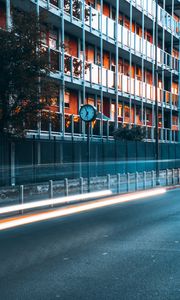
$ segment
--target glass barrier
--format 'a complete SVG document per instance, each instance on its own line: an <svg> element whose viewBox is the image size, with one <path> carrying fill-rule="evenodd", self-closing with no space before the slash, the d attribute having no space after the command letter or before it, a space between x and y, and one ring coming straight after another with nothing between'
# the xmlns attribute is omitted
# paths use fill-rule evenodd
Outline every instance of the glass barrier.
<svg viewBox="0 0 180 300"><path fill-rule="evenodd" d="M115 23L112 19L108 18L107 21L108 19L108 36L112 38L113 40L115 37Z"/></svg>
<svg viewBox="0 0 180 300"><path fill-rule="evenodd" d="M102 16L102 33L106 35L107 35L107 17L103 15Z"/></svg>
<svg viewBox="0 0 180 300"><path fill-rule="evenodd" d="M110 88L114 88L115 86L115 75L113 71L109 70L107 72L108 76L107 74L108 78L108 87Z"/></svg>
<svg viewBox="0 0 180 300"><path fill-rule="evenodd" d="M93 64L92 65L92 82L96 84L99 84L99 67L97 65Z"/></svg>
<svg viewBox="0 0 180 300"><path fill-rule="evenodd" d="M93 29L98 30L99 30L100 26L99 25L99 15L98 11L94 9L91 7L91 25ZM90 22L88 25L90 26Z"/></svg>

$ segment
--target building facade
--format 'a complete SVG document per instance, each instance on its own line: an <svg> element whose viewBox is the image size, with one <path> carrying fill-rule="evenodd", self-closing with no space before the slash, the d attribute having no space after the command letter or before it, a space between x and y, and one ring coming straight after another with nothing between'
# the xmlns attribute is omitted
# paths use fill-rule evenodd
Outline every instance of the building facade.
<svg viewBox="0 0 180 300"><path fill-rule="evenodd" d="M179 128L180 124L179 111L180 106L179 95L179 86L180 82L179 71L180 66L179 61L180 39L179 40L180 3L176 0L158 0L158 8L156 16L156 2L152 0L28 0L21 1L17 0L0 0L0 27L8 29L11 22L11 3L21 9L31 10L36 9L37 13L46 10L48 14L48 19L53 28L47 31L45 26L42 35L43 46L47 48L50 63L53 70L51 75L59 84L58 97L52 99L52 105L49 111L42 112L41 121L37 124L32 124L28 131L29 136L65 138L82 139L86 138L86 126L80 119L78 113L82 104L90 103L97 108L97 120L92 124L91 133L94 139L104 138L109 139L113 138L113 131L122 123L146 127L146 140L155 141L156 110L155 106L157 94L158 106L159 141L173 143L179 141ZM156 19L158 24L158 44L156 37ZM158 75L158 80L156 83L156 71Z"/></svg>

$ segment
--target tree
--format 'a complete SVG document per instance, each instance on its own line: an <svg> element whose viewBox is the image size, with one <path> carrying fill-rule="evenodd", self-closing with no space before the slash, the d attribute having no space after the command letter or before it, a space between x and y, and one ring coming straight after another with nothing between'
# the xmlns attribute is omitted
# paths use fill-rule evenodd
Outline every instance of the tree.
<svg viewBox="0 0 180 300"><path fill-rule="evenodd" d="M56 84L50 79L49 75L51 70L46 49L41 45L41 36L42 26L46 20L46 16L44 15L37 16L36 13L19 11L13 8L12 19L12 28L8 31L0 29L0 133L21 136L23 135L26 128L26 125L33 121L37 123L39 116L39 112L50 104L50 98L54 96L57 90Z"/></svg>
<svg viewBox="0 0 180 300"><path fill-rule="evenodd" d="M119 140L128 141L126 140L133 141L141 141L146 138L146 131L144 127L140 126L131 125L130 127L124 124L120 124L118 129L114 131L113 135L115 140Z"/></svg>

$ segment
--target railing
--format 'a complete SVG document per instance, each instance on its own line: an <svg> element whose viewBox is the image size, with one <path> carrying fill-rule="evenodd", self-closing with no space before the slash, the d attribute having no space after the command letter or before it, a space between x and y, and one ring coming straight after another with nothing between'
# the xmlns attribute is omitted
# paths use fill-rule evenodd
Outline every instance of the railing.
<svg viewBox="0 0 180 300"><path fill-rule="evenodd" d="M137 54L143 54L145 58L155 61L155 47L153 44L119 24L118 27L118 42L127 47L132 49ZM112 19L102 14L102 31L101 29L101 17L100 12L93 8L85 4L85 24L92 30L101 31L105 35L111 39L115 40L115 21ZM158 54L157 58L159 64L167 68L168 69L172 69L178 72L179 66L178 59L172 56L158 47ZM159 12L158 17L160 24L161 24L170 30L177 33L179 26L172 16L165 12L159 5ZM138 0L134 0L134 5L142 8L150 14L154 16L155 14L155 2L146 0L144 1ZM82 11L80 7L78 11L73 10L73 1L72 5L66 5L65 9L65 13L72 16L74 18L82 21ZM51 0L49 3L56 7L61 7L60 1L55 0ZM80 5L81 7L81 1L79 1ZM72 12L70 11L72 6Z"/></svg>
<svg viewBox="0 0 180 300"><path fill-rule="evenodd" d="M43 111L41 114L40 120L37 124L33 121L28 123L26 127L28 134L33 133L43 134L51 136L60 135L66 135L70 137L85 135L87 134L86 129L82 124L82 121L78 115L68 114L64 114L64 119L62 113L57 112ZM112 138L115 130L115 122L110 119L105 120L97 118L92 124L91 133L91 137L97 137ZM166 142L178 142L178 125L177 130L173 130L166 128L159 128L159 140ZM153 140L155 137L155 128L152 126L146 125L148 126L142 125L135 125L145 128L145 140ZM129 124L129 119L123 121ZM123 122L118 122L119 126Z"/></svg>
<svg viewBox="0 0 180 300"><path fill-rule="evenodd" d="M119 24L118 27L118 42L132 49L137 53L143 54L147 58L155 60L155 46L151 43ZM93 30L101 31L101 21L100 12L93 8L85 4L85 24ZM178 61L175 57L171 57L171 55L158 47L158 63L167 67L167 68L171 68L178 71L179 67ZM112 39L115 39L115 21L110 18L102 14L102 33ZM151 11L150 6L154 7L154 1L145 1L144 9L148 8L148 11ZM80 20L82 19L80 14L77 15ZM70 10L66 10L66 13L70 14ZM147 2L147 7L145 6ZM159 11L161 11L161 7L160 9Z"/></svg>
<svg viewBox="0 0 180 300"><path fill-rule="evenodd" d="M87 167L86 161L83 166L84 169L83 176L79 177L79 171L74 179L67 177L63 179L63 175L68 176L69 165L70 164L64 164L64 169L65 173L61 174L62 164L37 165L33 167L36 168L36 183L28 183L24 183L23 177L24 170L20 170L23 174L15 177L18 182L22 182L25 184L16 185L12 187L4 187L0 189L0 198L1 208L0 219L6 214L16 213L24 213L24 210L40 208L42 206L50 206L51 208L55 205L66 205L72 201L86 201L81 194L88 193L88 183L86 171ZM112 164L114 169L114 162L98 163L99 169L104 167L106 168L111 167L110 173L101 174L97 176L93 170L93 169L97 170L96 162L91 162L91 175L89 185L91 193L95 191L100 194L104 191L116 194L149 189L157 187L156 184L156 173L154 170L150 171L134 171L145 162L136 160L137 167L134 167L134 161L116 163L118 167L118 171L112 173ZM161 167L159 173L160 187L166 187L176 185L180 186L180 168L166 169L167 161L160 161ZM151 167L155 165L155 161L146 161L146 165L151 165ZM132 166L132 171L130 172L125 170ZM94 196L89 195L85 197L89 199ZM31 177L31 173L30 174L26 173L26 176ZM124 169L126 172L117 173ZM34 202L36 198L40 202ZM55 203L53 202L53 198L56 198ZM53 180L48 180L48 178L53 178ZM44 178L43 174L47 174ZM64 197L69 196L69 199ZM77 197L74 195L80 195ZM52 201L48 201L50 198Z"/></svg>
<svg viewBox="0 0 180 300"><path fill-rule="evenodd" d="M177 35L179 31L179 25L177 21L166 11L160 6L158 4L158 22L160 25L165 27L174 34ZM132 0L133 4L141 10L144 9L150 16L155 17L156 11L156 4L154 0L153 1L145 0ZM128 2L130 1L128 0L127 0Z"/></svg>
<svg viewBox="0 0 180 300"><path fill-rule="evenodd" d="M118 73L118 88L121 92L134 95L138 97L144 98L155 102L155 87L152 85L141 81L135 78L132 78L121 73ZM100 66L93 64L94 63L85 62L85 80L93 84L101 85L107 88L115 89L115 73L112 71L102 67L102 71ZM72 76L78 78L82 78L83 74L82 73L82 69L83 63L81 59L65 54L65 64L64 71L65 75ZM178 107L178 95L162 89L158 88L157 93L158 101L170 105L172 100L172 105ZM101 71L102 73L102 82L101 79Z"/></svg>
<svg viewBox="0 0 180 300"><path fill-rule="evenodd" d="M177 21L175 20L173 16L172 16L159 5L158 6L158 23L165 28L173 33L173 34L178 35L179 29L179 25ZM154 0L153 1L145 0L132 0L132 4L142 11L142 8L150 17L155 17L156 11L156 4ZM92 28L96 29L97 30L99 29L99 25L100 19L99 21L98 11L91 7L85 4L85 17L90 16L90 20L87 20L87 24L92 22ZM72 15L74 17L82 20L82 2L83 1L79 0L79 8L78 12L73 9L74 7L74 1L72 0L72 6L70 5L70 1L66 3L65 12ZM103 14L102 18L103 26L105 32L108 27L109 35L110 36L114 37L114 33L113 26L109 27L108 25L114 21L108 17L109 21L107 26L107 18ZM57 8L61 8L62 4L61 0L42 0L42 1L47 7L50 5L53 7ZM125 0L129 2L131 1L129 0ZM71 13L71 9L72 7L72 11ZM94 17L92 20L92 16Z"/></svg>

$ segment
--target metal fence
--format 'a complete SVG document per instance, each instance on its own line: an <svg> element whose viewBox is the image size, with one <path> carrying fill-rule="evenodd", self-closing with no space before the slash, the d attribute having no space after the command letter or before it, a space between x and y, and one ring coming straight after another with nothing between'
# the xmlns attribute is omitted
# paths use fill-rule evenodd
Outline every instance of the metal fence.
<svg viewBox="0 0 180 300"><path fill-rule="evenodd" d="M0 188L0 207L5 206L11 204L20 204L27 203L31 201L40 200L50 199L60 197L73 195L77 194L83 194L88 192L88 182L87 178L80 177L76 179L66 179L59 181L55 181L51 180L48 182L41 184L36 184L22 185L5 189L6 188ZM107 174L106 176L94 177L90 177L90 192L97 191L107 190L111 190L114 194L118 194L137 191L142 190L150 189L156 187L156 172L152 171L148 172L144 171L145 172L139 172L123 174L118 173L114 175ZM160 186L172 186L180 184L180 168L176 169L168 169L160 171Z"/></svg>

